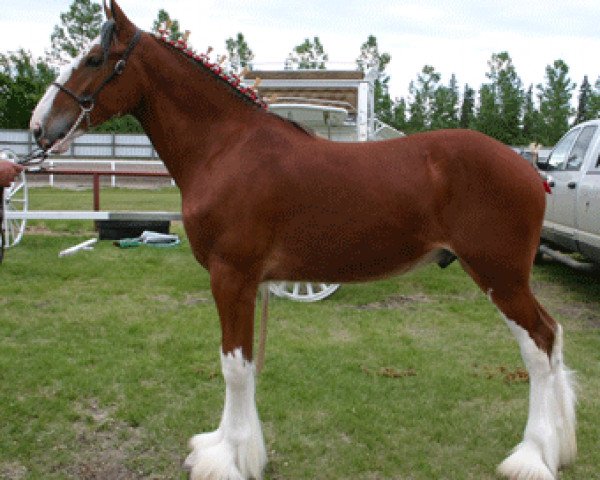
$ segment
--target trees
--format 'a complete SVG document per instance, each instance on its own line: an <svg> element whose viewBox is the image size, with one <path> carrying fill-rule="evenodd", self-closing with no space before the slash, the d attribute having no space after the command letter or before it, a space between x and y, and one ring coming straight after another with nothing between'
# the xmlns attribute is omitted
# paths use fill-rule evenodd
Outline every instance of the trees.
<svg viewBox="0 0 600 480"><path fill-rule="evenodd" d="M546 67L546 82L537 86L540 105L539 107L540 121L540 139L543 144L550 145L554 145L566 132L569 127L569 118L572 112L570 104L571 94L576 85L571 80L568 76L569 68L564 61L559 59L554 61L553 64Z"/></svg>
<svg viewBox="0 0 600 480"><path fill-rule="evenodd" d="M456 77L453 73L447 85L441 85L441 75L432 65L425 65L417 75L417 79L409 83L409 101L407 106L405 99L397 100L394 106L392 125L407 133L411 133L428 130L446 128L458 128L460 123L459 110L460 96ZM463 102L463 121L470 124L474 106L474 91L465 86L466 102Z"/></svg>
<svg viewBox="0 0 600 480"><path fill-rule="evenodd" d="M459 127L462 128L471 128L474 126L475 114L475 91L467 84L465 84L463 92L461 110L460 108Z"/></svg>
<svg viewBox="0 0 600 480"><path fill-rule="evenodd" d="M418 74L416 81L412 81L409 85L409 103L408 105L410 117L407 122L408 131L415 132L430 129L431 127L435 93L439 85L441 75L432 65L425 65Z"/></svg>
<svg viewBox="0 0 600 480"><path fill-rule="evenodd" d="M99 3L94 2L91 0L74 0L70 6L68 11L60 14L61 24L55 26L53 33L51 35L51 50L47 52L48 62L54 66L58 66L68 62L77 56L79 52L85 49L90 45L91 41L99 35L102 22L102 9Z"/></svg>
<svg viewBox="0 0 600 480"><path fill-rule="evenodd" d="M591 93L591 97L589 103L589 114L590 118L600 118L600 76L596 81L593 89Z"/></svg>
<svg viewBox="0 0 600 480"><path fill-rule="evenodd" d="M430 129L457 128L459 125L458 109L459 97L458 86L456 77L453 73L447 86L441 85L437 87L433 94L433 100L431 108L431 120Z"/></svg>
<svg viewBox="0 0 600 480"><path fill-rule="evenodd" d="M501 137L503 134L502 128L500 124L500 118L499 107L496 102L496 95L493 86L488 84L485 84L480 87L479 94L479 103L474 124L474 128L479 131L495 138Z"/></svg>
<svg viewBox="0 0 600 480"><path fill-rule="evenodd" d="M285 62L285 69L325 69L328 59L328 55L325 53L324 48L318 36L316 36L311 40L307 37L302 44L297 45L289 55Z"/></svg>
<svg viewBox="0 0 600 480"><path fill-rule="evenodd" d="M34 59L30 52L20 49L19 51L0 55L0 128L7 128L24 129L29 127L29 122L32 110L33 110L49 84L55 79L56 73L51 67L40 58Z"/></svg>
<svg viewBox="0 0 600 480"><path fill-rule="evenodd" d="M494 53L488 63L489 70L486 76L490 82L481 86L480 93L480 106L476 123L477 129L505 143L516 145L523 141L521 129L522 111L524 95L522 84L508 52Z"/></svg>
<svg viewBox="0 0 600 480"><path fill-rule="evenodd" d="M360 47L360 52L355 61L358 68L364 71L374 69L377 74L374 84L374 106L376 115L379 119L408 133L439 128L475 128L506 143L515 145L538 141L552 145L571 123L600 117L600 77L593 85L586 75L579 88L577 110L573 112L570 103L575 85L568 77L568 67L564 61L558 60L546 68L545 82L529 88L525 91L508 52L494 53L488 63L487 81L477 90L466 84L461 93L454 74L446 85L442 83L442 76L432 65L425 65L410 84L408 97L392 100L390 93L390 75L385 71L391 60L390 53L381 52L375 35L369 35ZM0 55L0 126L26 127L31 110L49 83L54 79L57 66L73 58L97 36L102 22L100 0L73 0L68 10L60 15L60 23L56 25L51 36L51 48L47 53L47 63L22 50ZM286 59L286 69L325 69L329 58L318 36L313 36L296 46ZM242 32L224 40L232 70L239 72L245 67L252 67L254 54ZM151 29L157 31L162 24L169 23L170 38L178 41L183 35L180 23L161 8ZM105 131L141 131L141 127L130 117L113 120L99 129Z"/></svg>
<svg viewBox="0 0 600 480"><path fill-rule="evenodd" d="M374 67L379 73L387 78L390 78L385 74L385 70L391 59L390 53L380 53L378 43L376 37L373 35L369 35L366 41L361 45L360 54L356 61L358 68L364 72Z"/></svg>
<svg viewBox="0 0 600 480"><path fill-rule="evenodd" d="M406 115L407 107L404 98L399 98L393 105L393 113L390 125L402 132L407 131L407 124Z"/></svg>
<svg viewBox="0 0 600 480"><path fill-rule="evenodd" d="M523 121L522 130L523 138L526 143L540 143L540 119L539 112L536 108L533 92L533 85L530 85L525 95L523 117Z"/></svg>
<svg viewBox="0 0 600 480"><path fill-rule="evenodd" d="M584 121L599 118L600 116L600 76L593 87L589 82L587 74L585 75L579 90L577 111L572 125L575 125Z"/></svg>
<svg viewBox="0 0 600 480"><path fill-rule="evenodd" d="M252 61L254 58L254 53L250 48L243 34L240 31L235 38L235 39L231 37L226 40L226 47L231 67L236 73L240 73L245 68L252 69Z"/></svg>
<svg viewBox="0 0 600 480"><path fill-rule="evenodd" d="M165 9L160 9L158 13L157 19L153 23L152 32L156 33L165 26L167 26L170 32L169 39L175 41L179 40L183 36L183 32L181 30L179 21L172 19L169 13Z"/></svg>
<svg viewBox="0 0 600 480"><path fill-rule="evenodd" d="M390 78L385 71L387 65L389 64L391 57L389 53L380 53L376 37L373 35L369 35L366 41L361 45L360 54L356 61L358 68L364 72L374 69L377 71L377 77L374 86L374 105L375 115L383 122L390 124L394 121L394 105L389 93L389 82Z"/></svg>

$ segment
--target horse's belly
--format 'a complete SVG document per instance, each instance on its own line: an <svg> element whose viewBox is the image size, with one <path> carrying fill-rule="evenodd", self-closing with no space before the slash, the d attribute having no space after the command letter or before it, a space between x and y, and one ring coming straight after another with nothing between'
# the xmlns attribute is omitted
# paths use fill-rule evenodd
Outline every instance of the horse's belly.
<svg viewBox="0 0 600 480"><path fill-rule="evenodd" d="M390 234L388 238L382 238L377 235L360 239L347 235L332 229L329 235L315 237L309 236L276 250L265 266L266 279L333 282L354 282L371 280L405 272L422 263L426 263L434 258L438 249L444 246L414 237L408 238Z"/></svg>

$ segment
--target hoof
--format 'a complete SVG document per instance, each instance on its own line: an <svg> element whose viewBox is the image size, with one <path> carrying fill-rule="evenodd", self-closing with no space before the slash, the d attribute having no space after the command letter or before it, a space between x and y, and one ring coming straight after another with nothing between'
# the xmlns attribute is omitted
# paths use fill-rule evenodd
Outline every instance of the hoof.
<svg viewBox="0 0 600 480"><path fill-rule="evenodd" d="M190 480L247 480L240 472L236 465L234 457L235 451L225 440L217 444L202 450L195 450L189 455L184 463L184 469L188 470Z"/></svg>
<svg viewBox="0 0 600 480"><path fill-rule="evenodd" d="M264 445L261 437L248 439L244 442L232 442L226 438L220 429L213 432L196 435L190 440L189 444L192 451L184 462L182 468L190 473L190 480L246 480L251 479L260 480L267 461Z"/></svg>
<svg viewBox="0 0 600 480"><path fill-rule="evenodd" d="M518 446L511 455L502 462L498 468L498 473L510 480L556 480L557 478L543 461L539 449L534 445L527 443L523 443Z"/></svg>

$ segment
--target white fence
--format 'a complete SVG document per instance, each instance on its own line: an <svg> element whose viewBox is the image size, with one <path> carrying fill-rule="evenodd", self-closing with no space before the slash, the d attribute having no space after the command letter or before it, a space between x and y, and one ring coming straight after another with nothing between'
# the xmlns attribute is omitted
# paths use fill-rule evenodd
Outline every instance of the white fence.
<svg viewBox="0 0 600 480"><path fill-rule="evenodd" d="M158 159L158 156L147 136L143 134L85 134L74 141L67 152L60 156L56 156L52 158L98 159ZM35 141L30 131L25 130L0 130L0 148L8 148L20 155L26 154L36 148Z"/></svg>
<svg viewBox="0 0 600 480"><path fill-rule="evenodd" d="M49 169L46 175L32 175L27 177L31 186L86 187L92 187L92 176L84 175L78 177L53 175L51 171L53 167L69 170L104 171L112 171L167 172L147 136L142 134L85 134L75 140L66 153L59 155L51 155L44 165ZM0 130L0 149L7 148L20 155L25 155L37 148L32 133L26 130ZM103 185L112 187L121 186L160 187L174 184L170 178L160 178L111 176L107 177L103 176L101 181Z"/></svg>

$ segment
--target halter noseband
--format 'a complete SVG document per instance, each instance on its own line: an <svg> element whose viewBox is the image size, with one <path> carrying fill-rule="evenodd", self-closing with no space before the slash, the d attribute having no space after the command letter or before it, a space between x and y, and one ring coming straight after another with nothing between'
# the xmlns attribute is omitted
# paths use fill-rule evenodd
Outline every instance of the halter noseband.
<svg viewBox="0 0 600 480"><path fill-rule="evenodd" d="M52 85L56 87L77 102L81 109L81 113L71 129L59 143L61 143L71 136L79 126L84 119L86 119L89 127L90 123L90 112L94 109L96 98L106 85L116 77L122 74L126 66L128 58L139 41L141 37L141 31L137 28L134 36L121 57L117 62L113 70L91 94L83 95L78 95L64 85L54 81ZM50 150L58 145L56 143Z"/></svg>

